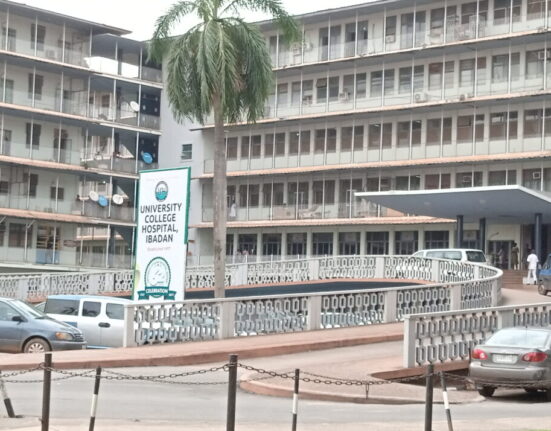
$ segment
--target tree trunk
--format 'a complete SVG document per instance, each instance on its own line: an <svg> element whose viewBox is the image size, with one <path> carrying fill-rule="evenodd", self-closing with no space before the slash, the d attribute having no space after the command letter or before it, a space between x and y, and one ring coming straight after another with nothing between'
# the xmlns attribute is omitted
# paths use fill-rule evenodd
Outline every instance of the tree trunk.
<svg viewBox="0 0 551 431"><path fill-rule="evenodd" d="M226 231L227 209L227 180L226 173L227 169L223 111L221 104L221 100L220 95L215 95L213 99L214 125L214 167L213 190L213 252L215 281L214 290L216 299L225 297L225 273L226 251Z"/></svg>

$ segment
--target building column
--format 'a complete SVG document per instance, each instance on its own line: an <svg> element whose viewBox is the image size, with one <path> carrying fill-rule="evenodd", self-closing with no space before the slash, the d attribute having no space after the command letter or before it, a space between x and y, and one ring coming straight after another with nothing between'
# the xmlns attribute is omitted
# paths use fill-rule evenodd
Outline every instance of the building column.
<svg viewBox="0 0 551 431"><path fill-rule="evenodd" d="M486 252L486 218L481 218L479 221L479 247L485 254Z"/></svg>
<svg viewBox="0 0 551 431"><path fill-rule="evenodd" d="M312 256L312 249L313 239L313 235L312 231L307 231L306 234L307 234L306 251L306 257L309 258Z"/></svg>
<svg viewBox="0 0 551 431"><path fill-rule="evenodd" d="M393 229L389 231L389 255L391 255L391 256L395 254L395 233L394 229Z"/></svg>
<svg viewBox="0 0 551 431"><path fill-rule="evenodd" d="M339 233L338 231L334 231L333 234L333 256L338 256L339 254Z"/></svg>
<svg viewBox="0 0 551 431"><path fill-rule="evenodd" d="M534 239L535 254L541 259L542 257L541 253L542 251L542 214L540 213L536 213L535 216Z"/></svg>
<svg viewBox="0 0 551 431"><path fill-rule="evenodd" d="M417 250L421 250L425 249L425 232L424 228L420 228L418 232L418 245Z"/></svg>
<svg viewBox="0 0 551 431"><path fill-rule="evenodd" d="M256 254L257 258L259 258L263 255L262 238L263 235L262 232L258 232L257 235L256 250Z"/></svg>
<svg viewBox="0 0 551 431"><path fill-rule="evenodd" d="M458 248L462 248L463 243L463 239L464 225L463 215L457 215L456 232L456 242L455 247Z"/></svg>
<svg viewBox="0 0 551 431"><path fill-rule="evenodd" d="M233 239L232 240L232 262L235 263L236 255L237 257L238 245L238 238L237 234L233 233L230 233Z"/></svg>
<svg viewBox="0 0 551 431"><path fill-rule="evenodd" d="M365 255L367 254L367 250L366 231L361 231L360 234L360 255Z"/></svg>
<svg viewBox="0 0 551 431"><path fill-rule="evenodd" d="M284 230L281 234L281 259L284 260L286 259L287 255L287 232L285 231Z"/></svg>

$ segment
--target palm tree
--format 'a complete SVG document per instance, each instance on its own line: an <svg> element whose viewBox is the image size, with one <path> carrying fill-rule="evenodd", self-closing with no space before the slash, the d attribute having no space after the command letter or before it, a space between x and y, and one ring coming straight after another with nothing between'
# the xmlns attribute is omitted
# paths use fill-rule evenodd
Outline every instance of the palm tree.
<svg viewBox="0 0 551 431"><path fill-rule="evenodd" d="M214 222L213 241L215 284L215 297L224 297L225 289L226 224L227 210L226 148L224 136L224 124L237 122L245 119L249 122L254 122L263 115L264 105L273 87L273 77L271 60L264 37L256 25L245 22L239 14L246 11L267 13L273 18L288 43L299 38L298 26L281 5L281 0L179 0L165 14L158 18L153 36L149 46L149 57L160 64L164 59L167 72L166 91L172 111L176 119L180 121L187 119L203 124L212 111L214 118L214 167L213 198ZM182 19L191 15L200 21L181 36L172 37L171 32Z"/></svg>

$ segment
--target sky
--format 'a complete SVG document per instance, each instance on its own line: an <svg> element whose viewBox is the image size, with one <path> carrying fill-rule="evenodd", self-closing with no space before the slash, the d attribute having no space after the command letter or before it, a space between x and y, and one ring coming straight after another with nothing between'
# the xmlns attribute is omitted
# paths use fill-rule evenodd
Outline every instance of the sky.
<svg viewBox="0 0 551 431"><path fill-rule="evenodd" d="M26 0L22 1L16 0L17 2L101 23L110 25L132 31L129 37L139 40L145 40L151 36L156 18L165 12L176 0ZM368 2L365 0L281 0L290 14L300 14L320 10ZM244 17L249 20L259 20L265 18L260 15L249 15Z"/></svg>

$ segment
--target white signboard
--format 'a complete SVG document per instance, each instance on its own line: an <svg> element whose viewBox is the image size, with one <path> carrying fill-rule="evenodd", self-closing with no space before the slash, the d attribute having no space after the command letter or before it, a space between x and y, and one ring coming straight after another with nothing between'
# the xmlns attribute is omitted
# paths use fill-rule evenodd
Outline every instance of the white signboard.
<svg viewBox="0 0 551 431"><path fill-rule="evenodd" d="M190 168L178 168L176 169L146 171L140 172L138 207L137 246L133 299L137 301L180 301L184 299L185 272L186 264L190 177Z"/></svg>

